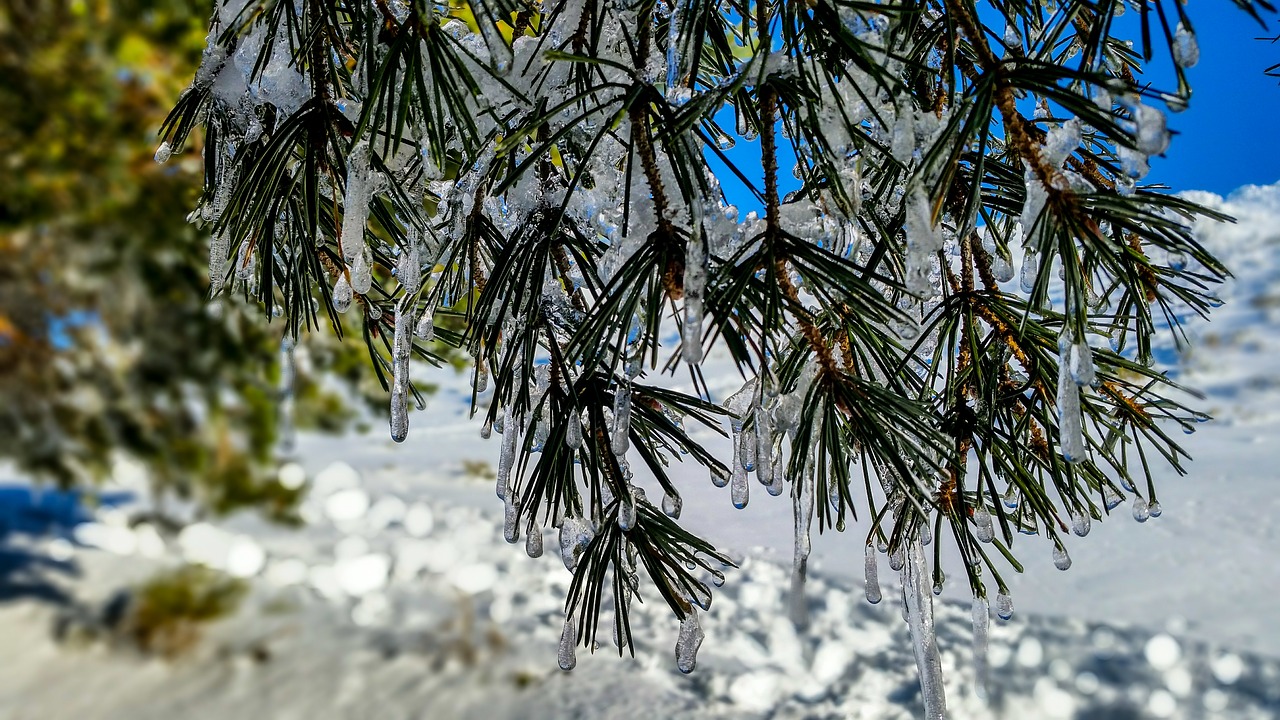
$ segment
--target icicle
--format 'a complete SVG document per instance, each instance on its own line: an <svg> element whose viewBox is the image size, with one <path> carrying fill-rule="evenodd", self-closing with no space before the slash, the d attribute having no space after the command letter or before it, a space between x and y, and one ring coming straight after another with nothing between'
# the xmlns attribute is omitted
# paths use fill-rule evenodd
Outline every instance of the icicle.
<svg viewBox="0 0 1280 720"><path fill-rule="evenodd" d="M570 411L567 423L565 438L566 444L570 449L575 450L579 449L582 445L583 441L583 429L581 419L576 411Z"/></svg>
<svg viewBox="0 0 1280 720"><path fill-rule="evenodd" d="M794 540L793 555L793 569L791 582L790 615L793 623L799 630L808 626L808 606L805 588L807 573L807 563L811 550L811 529L816 480L811 470L804 473L799 487L793 495Z"/></svg>
<svg viewBox="0 0 1280 720"><path fill-rule="evenodd" d="M694 670L696 663L696 655L705 637L705 633L700 626L697 610L691 608L682 621L675 649L676 662L679 670L686 675Z"/></svg>
<svg viewBox="0 0 1280 720"><path fill-rule="evenodd" d="M754 427L755 437L756 471L759 482L772 489L774 482L774 471L772 455L773 436L769 414L762 405L756 404L754 411Z"/></svg>
<svg viewBox="0 0 1280 720"><path fill-rule="evenodd" d="M365 295L370 291L372 284L372 276L370 267L365 252L359 252L356 257L350 268L351 281L351 287L356 294Z"/></svg>
<svg viewBox="0 0 1280 720"><path fill-rule="evenodd" d="M749 488L747 478L747 473L742 463L738 460L739 452L735 456L735 461L731 479L731 501L735 508L742 509L746 507L749 501Z"/></svg>
<svg viewBox="0 0 1280 720"><path fill-rule="evenodd" d="M416 242L411 239L406 248L402 250L397 261L396 276L405 293L411 295L417 291L421 283L421 266Z"/></svg>
<svg viewBox="0 0 1280 720"><path fill-rule="evenodd" d="M668 100L675 96L675 89L681 78L681 57L679 51L679 11L680 7L678 3L673 3L668 18L667 70L666 87Z"/></svg>
<svg viewBox="0 0 1280 720"><path fill-rule="evenodd" d="M1039 256L1034 252L1029 250L1025 253L1020 273L1020 289L1025 293L1029 294L1034 291L1037 278L1039 271Z"/></svg>
<svg viewBox="0 0 1280 720"><path fill-rule="evenodd" d="M154 161L159 164L164 164L168 162L172 154L172 147L168 141L164 141L159 146L155 152Z"/></svg>
<svg viewBox="0 0 1280 720"><path fill-rule="evenodd" d="M435 306L429 303L423 312L415 327L415 334L419 337L428 342L432 340L434 336L434 329L433 318Z"/></svg>
<svg viewBox="0 0 1280 720"><path fill-rule="evenodd" d="M622 496L618 499L619 505L617 516L617 522L619 529L625 532L632 530L635 526L637 517L637 502L635 490L629 486L623 489Z"/></svg>
<svg viewBox="0 0 1280 720"><path fill-rule="evenodd" d="M1072 514L1071 518L1072 522L1072 529L1075 534L1080 537L1088 536L1091 526L1091 517L1087 511L1082 511Z"/></svg>
<svg viewBox="0 0 1280 720"><path fill-rule="evenodd" d="M931 296L935 289L930 278L932 271L932 258L944 246L942 234L933 226L931 203L927 194L920 186L914 186L908 192L906 204L905 225L907 249L906 268L906 284L908 291L916 295L927 297Z"/></svg>
<svg viewBox="0 0 1280 720"><path fill-rule="evenodd" d="M341 235L341 241L344 260L351 264L364 248L364 235L369 213L369 205L372 194L371 190L368 142L362 141L354 146L347 158L347 175L344 193L344 211Z"/></svg>
<svg viewBox="0 0 1280 720"><path fill-rule="evenodd" d="M1135 498L1132 509L1132 514L1135 520L1140 523L1144 523L1150 518L1150 509L1147 503L1141 496Z"/></svg>
<svg viewBox="0 0 1280 720"><path fill-rule="evenodd" d="M579 517L565 516L560 524L559 541L562 560L568 570L572 572L576 569L580 557L592 540L593 533L587 521Z"/></svg>
<svg viewBox="0 0 1280 720"><path fill-rule="evenodd" d="M629 448L629 436L631 420L632 400L629 384L618 386L614 393L613 422L613 427L611 439L611 446L615 455L625 455Z"/></svg>
<svg viewBox="0 0 1280 720"><path fill-rule="evenodd" d="M1092 386L1096 381L1096 375L1092 355L1092 351L1087 342L1081 340L1072 344L1069 351L1070 369L1073 380L1080 386Z"/></svg>
<svg viewBox="0 0 1280 720"><path fill-rule="evenodd" d="M1200 54L1195 34L1180 22L1177 27L1172 48L1174 60L1179 67L1186 68L1194 67L1198 62Z"/></svg>
<svg viewBox="0 0 1280 720"><path fill-rule="evenodd" d="M909 164L916 147L915 120L915 114L910 100L899 103L892 131L890 151L893 158L904 165Z"/></svg>
<svg viewBox="0 0 1280 720"><path fill-rule="evenodd" d="M499 498L505 499L510 475L516 458L518 437L519 431L517 427L518 423L513 421L504 430L496 481L496 493Z"/></svg>
<svg viewBox="0 0 1280 720"><path fill-rule="evenodd" d="M868 543L865 548L864 571L865 594L867 602L871 604L879 604L882 599L882 594L878 579L878 560L874 544Z"/></svg>
<svg viewBox="0 0 1280 720"><path fill-rule="evenodd" d="M526 553L531 558L538 558L542 556L544 551L544 540L541 526L535 526L528 531L526 539Z"/></svg>
<svg viewBox="0 0 1280 720"><path fill-rule="evenodd" d="M209 261L210 295L217 295L224 283L227 271L227 265L229 250L229 240L225 234L216 234L211 237Z"/></svg>
<svg viewBox="0 0 1280 720"><path fill-rule="evenodd" d="M998 617L1002 620L1008 620L1012 617L1013 611L1013 603L1011 597L1002 592L997 594L996 603L996 612Z"/></svg>
<svg viewBox="0 0 1280 720"><path fill-rule="evenodd" d="M924 716L930 720L943 720L946 715L946 704L942 676L941 664L935 631L932 598L925 584L928 573L923 549L917 538L907 541L905 564L902 573L903 592L919 675L925 711Z"/></svg>
<svg viewBox="0 0 1280 720"><path fill-rule="evenodd" d="M985 597L974 597L972 602L971 613L973 633L973 643L975 682L975 694L981 699L987 699L988 669L988 663L987 654L989 642L989 606Z"/></svg>
<svg viewBox="0 0 1280 720"><path fill-rule="evenodd" d="M994 531L992 518L985 506L979 506L974 510L973 517L975 528L975 535L980 542L985 543L990 543L994 538Z"/></svg>
<svg viewBox="0 0 1280 720"><path fill-rule="evenodd" d="M353 290L349 282L345 272L340 272L338 279L335 284L332 291L332 299L334 307L339 313L343 313L347 312L351 305L353 298Z"/></svg>
<svg viewBox="0 0 1280 720"><path fill-rule="evenodd" d="M576 656L577 634L572 618L567 618L564 624L557 652L558 662L561 669L567 671L572 670L576 665Z"/></svg>
<svg viewBox="0 0 1280 720"><path fill-rule="evenodd" d="M393 378L390 405L390 431L393 441L402 442L406 439L408 431L408 398L410 394L409 362L411 354L412 342L410 325L411 315L405 297L399 304L396 315L392 349Z"/></svg>
<svg viewBox="0 0 1280 720"><path fill-rule="evenodd" d="M521 509L517 495L518 494L513 490L508 491L505 499L504 516L504 538L508 543L513 544L519 540L519 521L521 513Z"/></svg>
<svg viewBox="0 0 1280 720"><path fill-rule="evenodd" d="M681 496L677 493L671 492L664 493L662 504L662 509L665 514L674 519L678 519L681 515L683 503Z"/></svg>
<svg viewBox="0 0 1280 720"><path fill-rule="evenodd" d="M1059 415L1059 429L1061 450L1065 460L1073 463L1084 459L1086 451L1083 434L1083 423L1080 402L1080 389L1071 375L1069 352L1064 351L1060 355L1057 395Z"/></svg>

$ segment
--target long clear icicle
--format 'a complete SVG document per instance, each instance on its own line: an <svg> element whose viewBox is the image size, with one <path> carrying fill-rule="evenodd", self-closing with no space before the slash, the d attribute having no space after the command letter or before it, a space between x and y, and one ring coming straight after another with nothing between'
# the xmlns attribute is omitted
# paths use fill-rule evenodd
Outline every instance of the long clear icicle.
<svg viewBox="0 0 1280 720"><path fill-rule="evenodd" d="M1065 459L1069 462L1076 462L1084 459L1086 450L1083 435L1083 424L1080 401L1080 389L1071 373L1070 352L1071 346L1069 343L1061 349L1059 367L1057 396L1061 450Z"/></svg>
<svg viewBox="0 0 1280 720"><path fill-rule="evenodd" d="M390 402L390 432L392 440L398 443L406 439L409 425L408 418L408 399L410 392L409 362L412 348L411 312L406 299L400 302L396 315L392 348L393 379Z"/></svg>
<svg viewBox="0 0 1280 720"><path fill-rule="evenodd" d="M978 697L983 699L987 698L989 627L989 605L985 597L974 597L971 610L973 634L973 661L975 676L975 692Z"/></svg>
<svg viewBox="0 0 1280 720"><path fill-rule="evenodd" d="M496 481L496 493L499 498L505 499L510 476L514 463L517 450L517 443L519 434L518 423L515 418L508 418L504 430Z"/></svg>
<svg viewBox="0 0 1280 720"><path fill-rule="evenodd" d="M696 665L697 653L705 637L705 633L700 626L697 609L691 608L682 621L677 641L675 647L675 654L677 666L680 672L687 674L692 672Z"/></svg>
<svg viewBox="0 0 1280 720"><path fill-rule="evenodd" d="M756 403L754 410L754 420L756 471L759 482L769 488L773 495L772 489L775 483L775 470L772 456L773 434L769 414L762 404Z"/></svg>
<svg viewBox="0 0 1280 720"><path fill-rule="evenodd" d="M744 439L747 434L743 430L741 421L734 419L732 423L732 437L734 445L734 449L732 473L730 481L731 489L731 500L735 508L741 509L745 508L749 500L749 488L747 480L745 449L745 443Z"/></svg>
<svg viewBox="0 0 1280 720"><path fill-rule="evenodd" d="M625 455L629 448L629 438L631 419L632 402L631 393L629 385L620 385L615 391L613 412L614 416L611 445L614 455Z"/></svg>
<svg viewBox="0 0 1280 720"><path fill-rule="evenodd" d="M790 616L793 623L797 628L805 628L808 624L808 606L805 588L807 573L807 562L811 549L811 527L816 481L811 469L802 474L802 480L793 492L794 539L790 605Z"/></svg>
<svg viewBox="0 0 1280 720"><path fill-rule="evenodd" d="M683 280L684 300L684 322L682 328L682 359L689 364L700 363L703 355L702 344L705 287L708 273L708 249L706 236L701 227L695 226L694 231L687 245Z"/></svg>
<svg viewBox="0 0 1280 720"><path fill-rule="evenodd" d="M925 711L924 716L928 720L943 720L946 715L946 704L941 665L935 630L931 590L928 583L928 572L924 550L917 536L906 541L904 564L901 576L908 622L918 669Z"/></svg>
<svg viewBox="0 0 1280 720"><path fill-rule="evenodd" d="M369 147L367 141L361 141L353 147L347 158L347 175L344 193L344 211L341 235L342 248L344 260L350 265L364 248L364 235L369 213L369 204L372 193L369 172Z"/></svg>

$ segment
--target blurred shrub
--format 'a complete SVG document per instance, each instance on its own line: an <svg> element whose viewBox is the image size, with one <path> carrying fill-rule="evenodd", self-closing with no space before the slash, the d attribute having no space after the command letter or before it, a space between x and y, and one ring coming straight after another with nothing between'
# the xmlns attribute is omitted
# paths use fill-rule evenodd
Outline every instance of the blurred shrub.
<svg viewBox="0 0 1280 720"><path fill-rule="evenodd" d="M134 594L118 630L125 637L132 641L144 652L173 659L191 650L201 639L204 626L211 622L235 614L247 591L247 583L203 566L187 565L176 569L161 572L138 588Z"/></svg>

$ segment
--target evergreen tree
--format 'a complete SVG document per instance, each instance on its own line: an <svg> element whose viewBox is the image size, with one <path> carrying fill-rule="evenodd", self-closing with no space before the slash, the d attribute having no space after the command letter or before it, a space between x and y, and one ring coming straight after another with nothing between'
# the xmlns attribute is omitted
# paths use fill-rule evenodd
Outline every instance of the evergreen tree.
<svg viewBox="0 0 1280 720"><path fill-rule="evenodd" d="M1160 514L1151 462L1182 468L1185 454L1169 432L1205 418L1177 401L1179 387L1152 365L1153 337L1214 306L1212 288L1228 271L1193 239L1191 221L1209 211L1143 182L1149 159L1170 147L1165 111L1184 109L1191 95L1183 70L1198 60L1195 32L1180 2L1161 0L926 1L486 0L440 4L406 0L227 0L215 11L202 64L164 126L163 161L204 126L205 187L197 217L210 234L214 290L244 289L270 310L281 307L293 332L359 314L376 371L390 387L390 435L406 439L411 356L432 358L432 337L470 353L483 434L502 433L497 493L505 504L505 537L540 555L543 526L558 526L564 563L573 571L559 664L573 668L575 646L593 647L603 601L612 602L618 648L629 646L628 608L643 573L681 623L676 664L691 671L702 635L697 621L728 558L678 524L682 503L669 462L697 462L744 507L753 473L770 495L790 494L795 514L794 620L804 623L803 583L811 528L840 530L855 513L875 520L867 538L868 599L877 602L876 551L900 571L929 717L944 712L929 590L945 583L938 546L954 542L966 562L955 570L974 596L975 632L985 634L990 596L1002 618L1013 612L1002 573L1020 568L1012 549L1018 533L1046 539L1060 568L1070 564L1063 542L1129 499L1137 520ZM707 353L720 353L748 380L721 406L707 396L700 368ZM690 436L689 426L729 424L733 457L716 457ZM1138 79L1145 62L1171 62L1177 87L1158 89ZM740 214L720 185L732 175L762 211ZM1133 45L1113 34L1115 16L1139 12L1141 35ZM633 473L651 474L666 496L656 505L632 484ZM759 137L758 165L726 148ZM694 392L669 389L664 374L689 375ZM1273 8L1260 0L1234 0L1254 15ZM782 195L788 170L800 188Z"/></svg>

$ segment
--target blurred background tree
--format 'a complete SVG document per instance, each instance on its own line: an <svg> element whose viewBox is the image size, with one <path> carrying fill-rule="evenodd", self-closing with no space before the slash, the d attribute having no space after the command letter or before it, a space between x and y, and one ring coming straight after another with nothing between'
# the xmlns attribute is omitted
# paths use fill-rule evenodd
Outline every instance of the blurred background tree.
<svg viewBox="0 0 1280 720"><path fill-rule="evenodd" d="M103 478L121 452L144 463L155 494L192 500L204 511L223 513L254 505L278 520L290 520L299 490L278 483L274 463L288 452L289 416L331 432L347 426L355 416L350 399L363 393L386 404L356 344L341 345L323 333L309 333L305 346L290 354L281 344L283 323L271 323L234 296L208 302L207 241L173 209L193 205L200 192L199 147L161 167L153 162L156 129L201 58L210 0L6 0L0 12L0 202L0 457L12 459L20 470L69 488ZM281 379L282 366L296 382Z"/></svg>

